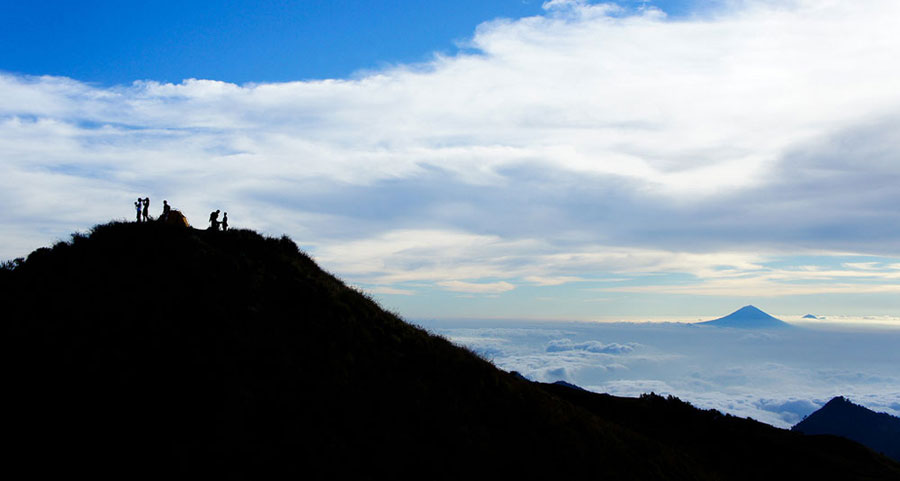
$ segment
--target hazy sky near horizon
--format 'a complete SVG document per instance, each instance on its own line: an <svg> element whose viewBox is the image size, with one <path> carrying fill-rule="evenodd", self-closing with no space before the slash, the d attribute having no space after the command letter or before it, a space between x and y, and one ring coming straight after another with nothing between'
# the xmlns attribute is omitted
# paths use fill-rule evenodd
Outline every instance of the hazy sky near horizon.
<svg viewBox="0 0 900 481"><path fill-rule="evenodd" d="M291 236L326 269L410 318L597 319L722 315L750 303L774 314L900 315L900 62L900 3L893 0L746 0L601 3L577 0L476 2L258 1L212 2L2 2L0 24L0 258L11 259L111 219L131 219L134 198L150 195L156 214L164 197L199 227L212 209L228 210L231 225Z"/></svg>

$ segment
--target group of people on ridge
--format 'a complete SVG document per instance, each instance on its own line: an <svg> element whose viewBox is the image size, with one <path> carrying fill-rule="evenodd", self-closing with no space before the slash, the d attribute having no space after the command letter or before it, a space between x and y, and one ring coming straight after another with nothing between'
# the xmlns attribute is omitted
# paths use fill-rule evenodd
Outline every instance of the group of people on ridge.
<svg viewBox="0 0 900 481"><path fill-rule="evenodd" d="M134 205L136 213L136 222L147 222L154 219L149 215L150 197L138 198ZM159 220L165 221L167 219L171 209L166 200L163 200L163 210L159 218Z"/></svg>
<svg viewBox="0 0 900 481"><path fill-rule="evenodd" d="M150 197L144 198L138 198L134 204L136 212L136 222L147 222L150 220L149 213Z"/></svg>
<svg viewBox="0 0 900 481"><path fill-rule="evenodd" d="M149 214L150 197L138 198L134 204L136 215L136 222L148 222L154 220ZM228 225L227 212L221 222L218 221L218 217L219 209L210 215L211 229L218 230L221 224L222 230L227 230ZM167 200L163 200L163 210L158 220L164 222L169 221L172 210ZM173 218L176 222L180 217L186 226L186 220L183 219L183 215L176 211Z"/></svg>
<svg viewBox="0 0 900 481"><path fill-rule="evenodd" d="M210 225L210 229L213 230L218 231L220 227L222 231L227 231L228 227L228 221L227 212L225 212L223 217L221 221L217 220L220 212L218 209L210 213L209 219Z"/></svg>

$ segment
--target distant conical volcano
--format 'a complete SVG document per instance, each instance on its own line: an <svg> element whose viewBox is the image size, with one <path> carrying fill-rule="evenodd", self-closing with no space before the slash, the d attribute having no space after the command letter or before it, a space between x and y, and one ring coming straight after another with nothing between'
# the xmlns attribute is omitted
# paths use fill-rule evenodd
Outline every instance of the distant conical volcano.
<svg viewBox="0 0 900 481"><path fill-rule="evenodd" d="M789 327L791 325L766 313L752 305L748 305L724 317L709 321L698 323L701 325L705 325L721 327L748 328L748 329L777 328Z"/></svg>

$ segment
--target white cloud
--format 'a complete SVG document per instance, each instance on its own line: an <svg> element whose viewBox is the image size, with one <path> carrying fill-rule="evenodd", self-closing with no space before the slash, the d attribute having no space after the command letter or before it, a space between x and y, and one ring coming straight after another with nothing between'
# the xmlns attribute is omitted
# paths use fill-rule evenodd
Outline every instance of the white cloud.
<svg viewBox="0 0 900 481"><path fill-rule="evenodd" d="M541 286L553 286L576 282L584 281L584 278L573 276L557 276L553 277L537 276L526 276L523 280Z"/></svg>
<svg viewBox="0 0 900 481"><path fill-rule="evenodd" d="M820 294L871 294L900 292L900 286L896 282L900 277L896 271L888 267L879 267L877 263L843 263L844 269L827 269L814 266L801 266L791 269L758 268L751 270L730 269L726 270L707 270L696 272L697 276L702 279L697 282L683 282L676 285L648 284L637 286L618 286L599 288L595 290L611 292L642 292L759 298L764 297L781 297Z"/></svg>
<svg viewBox="0 0 900 481"><path fill-rule="evenodd" d="M838 294L871 294L894 293L900 292L900 286L896 285L819 284L801 285L789 285L765 281L758 279L744 279L735 281L729 280L719 280L696 283L686 283L678 285L651 285L602 288L597 290L612 292L620 292L666 294L685 294L709 296L721 296L755 298L784 297L807 295Z"/></svg>
<svg viewBox="0 0 900 481"><path fill-rule="evenodd" d="M595 340L576 343L569 339L555 339L548 342L546 352L560 352L580 350L593 353L614 354L623 354L632 352L637 345L634 343L625 343L627 344L612 343L606 344Z"/></svg>
<svg viewBox="0 0 900 481"><path fill-rule="evenodd" d="M376 286L371 288L365 289L365 291L375 294L402 295L407 296L414 295L414 291L407 289L400 289L387 286Z"/></svg>
<svg viewBox="0 0 900 481"><path fill-rule="evenodd" d="M216 81L190 79L179 85L140 81L130 88L101 89L65 79L2 77L5 94L0 100L4 114L35 116L163 129L165 136L189 129L204 129L223 144L246 146L246 154L262 163L259 167L299 165L293 176L319 174L368 182L396 175L415 175L419 165L431 165L457 172L479 171L488 176L511 162L534 161L575 170L635 177L683 193L751 184L788 147L879 112L890 112L900 99L890 80L897 67L886 61L900 46L890 18L899 9L894 2L870 0L861 2L799 2L793 9L755 5L714 21L667 21L648 13L610 18L611 6L574 1L549 1L544 7L585 12L578 18L535 17L483 25L472 41L484 54L438 58L424 71L400 67L352 81L333 80L238 86ZM205 155L196 161L208 162L216 156ZM280 162L282 155L292 156L293 162ZM331 168L349 163L354 169Z"/></svg>
<svg viewBox="0 0 900 481"><path fill-rule="evenodd" d="M474 293L485 294L497 294L514 290L515 286L505 281L486 283L476 283L460 281L441 281L438 285L454 292Z"/></svg>

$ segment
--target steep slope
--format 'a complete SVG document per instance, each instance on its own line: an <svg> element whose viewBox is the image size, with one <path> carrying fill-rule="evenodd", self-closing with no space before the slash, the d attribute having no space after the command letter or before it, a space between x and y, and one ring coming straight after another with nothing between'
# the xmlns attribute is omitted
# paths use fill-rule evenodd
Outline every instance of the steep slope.
<svg viewBox="0 0 900 481"><path fill-rule="evenodd" d="M90 235L32 253L18 268L3 273L3 304L10 307L4 322L4 364L11 367L5 392L13 406L4 430L15 446L6 456L35 471L78 470L131 477L147 470L254 479L285 475L336 478L388 478L457 479L479 470L486 475L609 475L626 479L703 479L702 471L677 452L593 416L499 370L472 353L407 324L319 268L288 239L268 239L248 231L210 232L158 224L112 224L96 227Z"/></svg>
<svg viewBox="0 0 900 481"><path fill-rule="evenodd" d="M884 413L877 413L854 403L843 397L839 396L834 398L792 428L793 431L809 434L828 434L845 437L865 445L900 462L900 418Z"/></svg>
<svg viewBox="0 0 900 481"><path fill-rule="evenodd" d="M766 313L752 305L748 305L724 317L709 321L698 323L698 325L752 329L757 329L780 328L790 327L790 324L784 322Z"/></svg>
<svg viewBox="0 0 900 481"><path fill-rule="evenodd" d="M108 224L49 249L39 249L13 268L0 269L0 301L8 309L2 322L5 392L4 460L7 470L28 469L34 478L73 473L116 479L181 475L237 479L286 477L392 479L595 477L618 479L722 479L723 471L700 451L682 450L675 431L664 435L631 427L633 420L569 401L548 389L499 370L472 353L406 323L319 268L288 239L265 238L249 231L210 232L162 224ZM900 469L885 459L838 448L843 439L820 442L826 460L809 456L804 445L785 442L784 450L806 472L842 472L845 479L892 479ZM712 428L709 443L730 443L737 430ZM737 456L735 462L750 465L758 460Z"/></svg>

